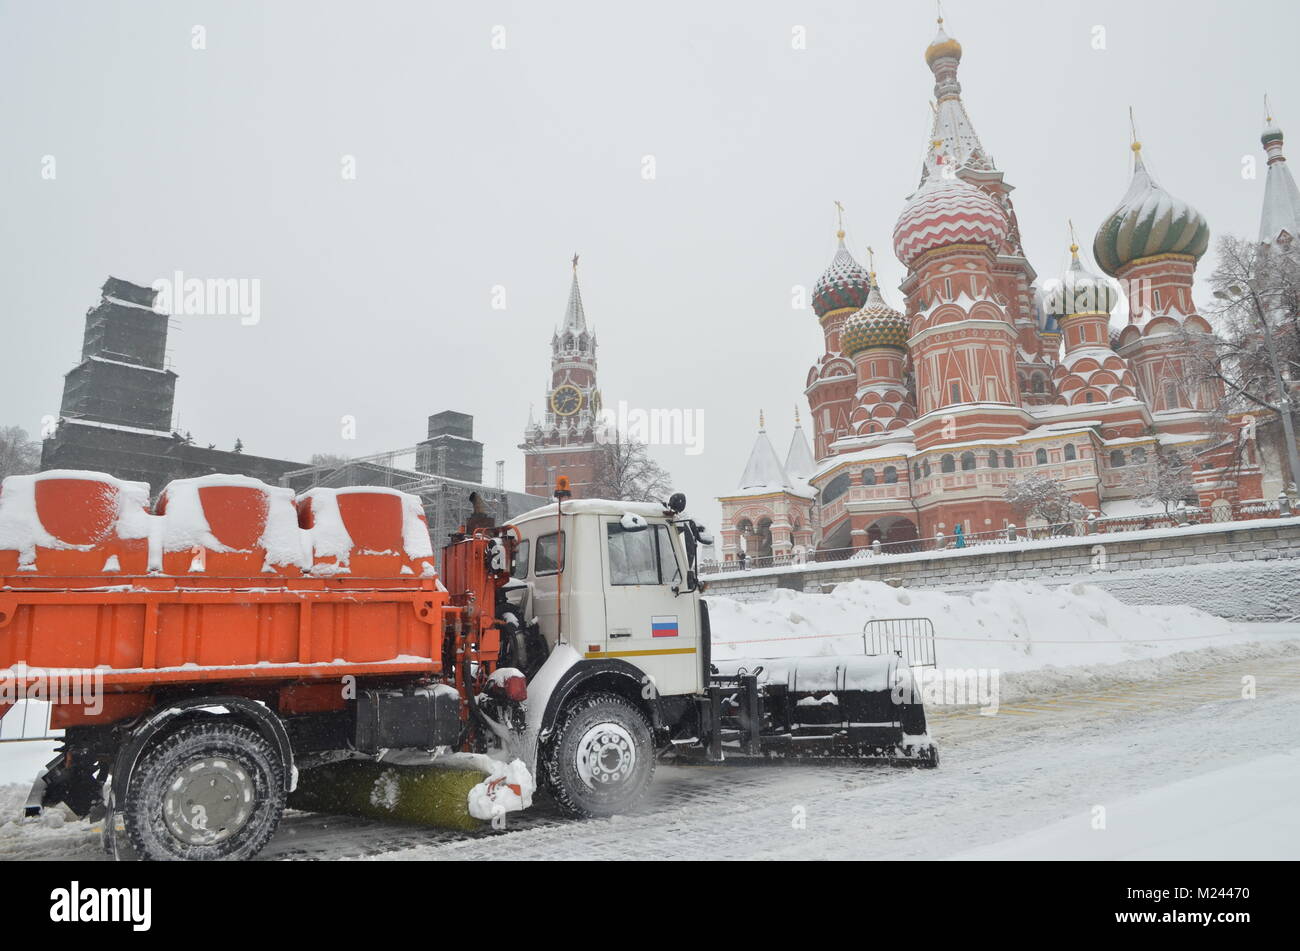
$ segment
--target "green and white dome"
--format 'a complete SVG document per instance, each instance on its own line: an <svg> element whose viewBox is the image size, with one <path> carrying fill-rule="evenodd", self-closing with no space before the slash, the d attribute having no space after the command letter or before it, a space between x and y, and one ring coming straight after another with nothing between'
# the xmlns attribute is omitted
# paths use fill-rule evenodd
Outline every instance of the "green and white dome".
<svg viewBox="0 0 1300 951"><path fill-rule="evenodd" d="M1135 161L1134 173L1130 187L1120 204L1102 224L1095 237L1093 251L1098 267L1113 277L1135 261L1167 254L1186 255L1198 260L1209 247L1209 227L1203 216L1191 205L1169 194L1152 179L1141 158L1140 144L1133 145Z"/></svg>

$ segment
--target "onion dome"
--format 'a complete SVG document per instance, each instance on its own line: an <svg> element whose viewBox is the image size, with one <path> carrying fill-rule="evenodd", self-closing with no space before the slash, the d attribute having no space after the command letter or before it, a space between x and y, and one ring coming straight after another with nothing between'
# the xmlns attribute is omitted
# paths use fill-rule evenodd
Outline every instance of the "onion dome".
<svg viewBox="0 0 1300 951"><path fill-rule="evenodd" d="M838 248L830 265L818 280L813 290L813 310L819 318L834 311L849 309L857 310L865 304L870 290L870 275L853 257L844 244L844 231L838 233Z"/></svg>
<svg viewBox="0 0 1300 951"><path fill-rule="evenodd" d="M1006 215L999 203L976 187L960 179L947 179L940 173L935 160L922 187L910 197L894 228L894 246L898 258L909 267L923 254L933 249L956 244L981 244L997 252L1008 238L1010 226Z"/></svg>
<svg viewBox="0 0 1300 951"><path fill-rule="evenodd" d="M1095 259L1102 270L1113 277L1134 261L1165 254L1177 254L1199 259L1208 248L1209 230L1206 220L1195 208L1165 191L1151 177L1141 159L1140 143L1133 143L1135 164L1133 178L1129 189L1120 204L1102 224L1095 237L1093 249Z"/></svg>
<svg viewBox="0 0 1300 951"><path fill-rule="evenodd" d="M962 47L958 42L947 35L943 28L943 19L941 16L938 20L938 31L934 39L927 48L925 54L925 59L928 65L933 69L935 63L940 59L949 58L960 61L962 53Z"/></svg>
<svg viewBox="0 0 1300 951"><path fill-rule="evenodd" d="M1045 296L1045 312L1058 321L1080 315L1109 315L1118 302L1118 291L1111 282L1088 271L1080 261L1078 244L1071 244L1072 261L1059 285Z"/></svg>
<svg viewBox="0 0 1300 951"><path fill-rule="evenodd" d="M885 347L906 351L909 334L907 322L902 314L888 306L872 273L870 291L865 305L846 320L841 331L841 350L850 357L869 349Z"/></svg>

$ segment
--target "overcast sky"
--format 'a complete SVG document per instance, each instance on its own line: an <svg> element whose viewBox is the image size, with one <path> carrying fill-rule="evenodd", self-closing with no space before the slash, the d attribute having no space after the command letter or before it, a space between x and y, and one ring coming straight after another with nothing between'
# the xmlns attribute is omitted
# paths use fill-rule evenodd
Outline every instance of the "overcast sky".
<svg viewBox="0 0 1300 951"><path fill-rule="evenodd" d="M552 328L563 317L573 252L579 252L586 313L600 336L600 381L607 403L704 411L704 453L688 458L678 446L655 449L699 514L716 523L715 497L737 483L762 409L783 453L809 365L823 349L813 313L791 309L791 286L812 285L834 252L834 199L845 203L853 252L874 244L882 281L896 307L902 270L889 247L894 221L916 181L929 132L932 79L922 55L936 28L928 3L745 3L21 2L0 1L0 276L4 290L0 422L38 430L42 416L58 412L63 376L78 360L85 312L108 273L146 285L179 269L188 276L260 280L261 322L183 317L171 341L180 426L201 441L294 460L322 451L357 455L415 444L430 413L449 408L473 414L490 482L493 460L505 459L508 487L522 485L520 439L532 403L542 410ZM1128 106L1134 106L1147 160L1159 183L1206 214L1214 233L1256 234L1263 188L1263 94L1300 149L1300 91L1294 62L1300 5L1293 2L948 2L947 28L964 45L963 97L985 145L1012 185L1027 252L1042 277L1057 275L1068 260L1066 218L1074 218L1086 245L1129 182ZM357 439L341 439L342 416L357 418ZM1259 178L1242 176L1246 155L1259 160ZM794 28L804 27L807 49L792 49ZM496 285L505 288L506 309L492 309ZM343 177L344 156L355 157L355 180ZM644 156L654 156L655 178L643 177ZM52 155L56 178L41 177Z"/></svg>

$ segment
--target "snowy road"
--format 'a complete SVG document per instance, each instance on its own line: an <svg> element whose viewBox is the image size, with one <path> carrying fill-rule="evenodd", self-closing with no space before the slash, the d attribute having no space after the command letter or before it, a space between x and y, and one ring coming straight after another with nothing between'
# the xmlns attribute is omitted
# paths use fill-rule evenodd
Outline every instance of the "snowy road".
<svg viewBox="0 0 1300 951"><path fill-rule="evenodd" d="M1275 754L1300 753L1300 656L1294 645L1276 645L1278 653L1167 674L1154 681L1124 686L1117 682L1019 700L994 717L939 713L931 729L944 754L937 772L868 765L662 766L645 805L635 815L600 821L576 822L562 819L544 802L502 834L467 836L366 821L290 813L264 859L387 858L400 859L835 858L939 858L987 848L1063 823L1076 822L1091 835L1121 837L1132 798L1161 790L1162 803L1199 794L1224 796L1241 786L1209 775L1226 767L1247 767ZM1170 855L1300 858L1300 809L1264 803L1285 819L1269 836L1222 834L1230 813L1210 799L1189 808L1185 838L1167 844ZM12 823L0 828L0 858L99 858L96 833L84 822L70 822L55 829ZM1107 806L1111 832L1091 832L1092 809ZM1056 835L1063 858L1085 850L1078 837ZM1257 698L1242 699L1242 677L1257 679ZM6 814L20 787L4 787ZM1126 851L1118 841L1103 854L1122 857ZM1161 857L1160 842L1143 857ZM1087 855L1099 854L1094 840L1088 840ZM1274 761L1266 775L1280 776Z"/></svg>

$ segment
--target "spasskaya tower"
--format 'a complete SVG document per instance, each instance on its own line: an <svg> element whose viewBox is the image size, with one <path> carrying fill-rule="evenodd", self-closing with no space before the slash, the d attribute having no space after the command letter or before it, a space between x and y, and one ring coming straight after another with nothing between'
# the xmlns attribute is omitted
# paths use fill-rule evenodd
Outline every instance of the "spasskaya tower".
<svg viewBox="0 0 1300 951"><path fill-rule="evenodd" d="M544 412L540 422L532 410L521 447L525 454L525 492L550 497L558 476L567 476L574 498L590 497L597 453L596 426L601 404L596 378L596 336L588 329L577 277L578 254L572 258L573 274L569 296L562 326L553 334L550 377L544 400Z"/></svg>

